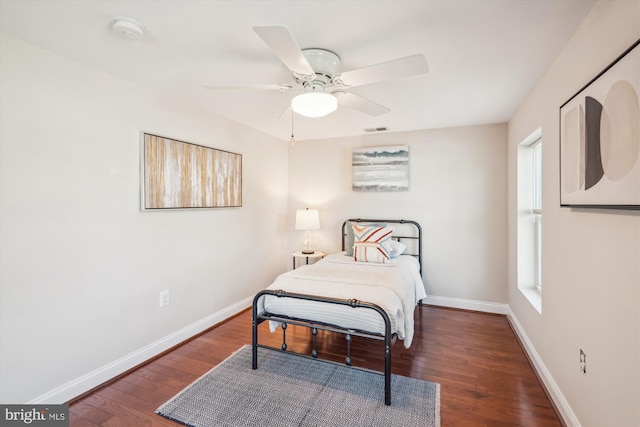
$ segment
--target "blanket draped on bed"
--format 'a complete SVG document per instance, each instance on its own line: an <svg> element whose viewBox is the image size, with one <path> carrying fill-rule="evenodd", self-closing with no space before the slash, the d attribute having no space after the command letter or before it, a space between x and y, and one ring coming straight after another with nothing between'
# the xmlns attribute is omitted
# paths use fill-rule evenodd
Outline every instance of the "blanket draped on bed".
<svg viewBox="0 0 640 427"><path fill-rule="evenodd" d="M333 254L311 265L306 265L280 275L268 288L288 292L316 295L324 297L347 299L354 299L379 305L388 314L391 321L392 333L396 333L399 339L404 340L404 347L409 348L412 342L414 331L414 310L418 301L426 297L417 260L411 256L402 256L392 259L393 263L383 264L357 262L343 254ZM296 318L312 320L338 326L349 329L384 334L384 322L378 313L370 309L348 307L312 301L296 300L271 296L264 296L259 303L258 310Z"/></svg>

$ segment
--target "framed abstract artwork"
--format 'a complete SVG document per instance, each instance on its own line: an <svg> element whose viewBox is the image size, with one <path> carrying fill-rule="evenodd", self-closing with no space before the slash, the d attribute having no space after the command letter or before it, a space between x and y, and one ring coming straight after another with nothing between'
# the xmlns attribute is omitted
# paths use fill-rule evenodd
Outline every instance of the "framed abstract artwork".
<svg viewBox="0 0 640 427"><path fill-rule="evenodd" d="M141 134L141 167L142 179L141 204L142 210L236 207L242 206L242 155L146 133Z"/></svg>
<svg viewBox="0 0 640 427"><path fill-rule="evenodd" d="M583 88L560 107L560 205L564 207L640 209L640 40L638 40Z"/></svg>
<svg viewBox="0 0 640 427"><path fill-rule="evenodd" d="M407 145L387 146L352 149L352 189L355 191L406 191L409 187L409 148Z"/></svg>

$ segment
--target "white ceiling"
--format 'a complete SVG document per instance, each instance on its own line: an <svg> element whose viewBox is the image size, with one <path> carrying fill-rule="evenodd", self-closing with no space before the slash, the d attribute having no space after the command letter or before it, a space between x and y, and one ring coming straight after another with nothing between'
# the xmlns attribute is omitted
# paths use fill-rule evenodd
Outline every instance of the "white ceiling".
<svg viewBox="0 0 640 427"><path fill-rule="evenodd" d="M253 26L286 25L302 48L317 47L335 51L342 59L341 71L346 71L418 53L425 55L430 73L353 88L352 92L390 108L390 112L375 118L344 107L325 117L312 119L295 116L295 134L297 140L363 135L366 128L387 126L391 132L506 122L548 67L592 7L596 0L459 0L407 1L363 0L341 1L319 0L259 1L173 0L0 0L0 31L22 39L111 74L148 86L287 141L291 133L291 115L286 110L292 93L272 91L213 91L204 89L201 85L291 83L291 74L252 29ZM134 18L144 24L146 35L141 41L129 40L111 30L111 19L120 16Z"/></svg>

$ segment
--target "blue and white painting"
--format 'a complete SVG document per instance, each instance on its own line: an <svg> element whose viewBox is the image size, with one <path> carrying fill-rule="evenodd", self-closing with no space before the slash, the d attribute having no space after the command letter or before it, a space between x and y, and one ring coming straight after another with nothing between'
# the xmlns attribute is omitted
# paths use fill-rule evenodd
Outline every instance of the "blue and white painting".
<svg viewBox="0 0 640 427"><path fill-rule="evenodd" d="M409 187L409 148L406 144L405 145L389 146L373 147L353 149L352 154L352 189L355 191L406 191Z"/></svg>

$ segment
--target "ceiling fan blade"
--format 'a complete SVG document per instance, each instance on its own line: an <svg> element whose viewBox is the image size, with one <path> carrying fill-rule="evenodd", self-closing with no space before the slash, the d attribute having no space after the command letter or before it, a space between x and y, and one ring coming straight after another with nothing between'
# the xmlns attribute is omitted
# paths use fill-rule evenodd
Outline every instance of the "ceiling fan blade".
<svg viewBox="0 0 640 427"><path fill-rule="evenodd" d="M293 86L285 84L232 84L230 85L203 85L203 88L210 90L277 90L282 92L291 90Z"/></svg>
<svg viewBox="0 0 640 427"><path fill-rule="evenodd" d="M428 66L424 57L422 54L416 54L411 56L405 57L350 71L345 72L334 76L333 81L337 87L345 88L365 85L382 81L426 73L428 72Z"/></svg>
<svg viewBox="0 0 640 427"><path fill-rule="evenodd" d="M372 116L377 116L389 112L390 109L374 102L349 92L339 90L332 93L337 99L339 105L359 111Z"/></svg>
<svg viewBox="0 0 640 427"><path fill-rule="evenodd" d="M275 54L285 66L293 72L295 76L303 80L310 81L315 77L315 73L288 28L284 26L257 26L252 28Z"/></svg>

